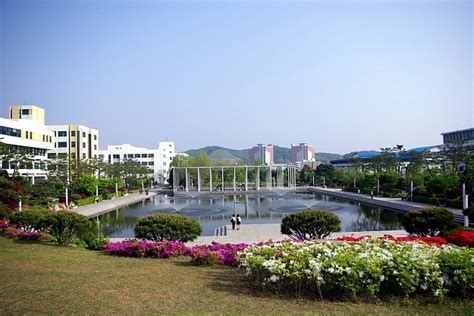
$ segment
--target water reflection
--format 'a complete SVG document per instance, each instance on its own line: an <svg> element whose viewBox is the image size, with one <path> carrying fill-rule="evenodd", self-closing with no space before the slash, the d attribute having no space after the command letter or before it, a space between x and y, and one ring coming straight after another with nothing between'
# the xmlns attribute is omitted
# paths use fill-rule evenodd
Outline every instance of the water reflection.
<svg viewBox="0 0 474 316"><path fill-rule="evenodd" d="M313 193L298 193L285 191L287 192L266 193L251 195L209 195L178 197L170 197L163 195L156 196L154 200L150 202L137 204L111 212L100 217L101 229L104 235L111 237L134 237L133 229L140 218L158 212L180 214L194 218L200 222L203 228L203 235L213 235L216 228L228 224L232 213L240 214L243 219L243 223L280 223L283 217L292 213L308 209L321 209L331 211L341 219L341 231L385 230L390 229L400 229L401 214L366 205L361 205Z"/></svg>

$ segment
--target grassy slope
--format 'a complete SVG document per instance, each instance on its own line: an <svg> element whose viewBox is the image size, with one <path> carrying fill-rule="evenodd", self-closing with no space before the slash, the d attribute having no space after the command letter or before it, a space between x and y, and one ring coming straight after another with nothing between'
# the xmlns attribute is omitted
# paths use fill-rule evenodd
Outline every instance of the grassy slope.
<svg viewBox="0 0 474 316"><path fill-rule="evenodd" d="M474 315L474 303L463 301L446 303L442 305L398 302L392 304L379 303L321 302L316 300L285 298L262 292L256 293L243 281L239 272L227 267L195 267L190 265L187 258L167 260L122 258L108 256L100 253L74 248L60 248L55 246L14 242L0 237L0 298L1 314L43 314L47 313L78 314L149 314L153 313L180 314L296 314L393 315L409 314L456 315Z"/></svg>

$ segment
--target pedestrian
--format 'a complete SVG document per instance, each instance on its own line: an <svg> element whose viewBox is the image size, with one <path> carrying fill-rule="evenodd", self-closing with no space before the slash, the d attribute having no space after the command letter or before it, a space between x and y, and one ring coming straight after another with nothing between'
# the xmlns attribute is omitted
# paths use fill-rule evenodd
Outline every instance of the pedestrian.
<svg viewBox="0 0 474 316"><path fill-rule="evenodd" d="M232 226L232 230L235 230L236 221L235 214L233 214L230 221Z"/></svg>
<svg viewBox="0 0 474 316"><path fill-rule="evenodd" d="M237 223L237 230L240 230L241 220L241 219L240 215L237 215L237 221L236 219Z"/></svg>

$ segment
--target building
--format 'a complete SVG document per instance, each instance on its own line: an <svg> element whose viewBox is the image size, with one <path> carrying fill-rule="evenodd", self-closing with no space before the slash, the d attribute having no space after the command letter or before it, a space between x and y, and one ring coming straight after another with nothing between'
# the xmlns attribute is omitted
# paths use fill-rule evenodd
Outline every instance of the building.
<svg viewBox="0 0 474 316"><path fill-rule="evenodd" d="M301 143L297 144L291 144L291 158L293 163L298 164L296 163L303 165L307 162L312 162L316 160L315 154L315 150L313 146L306 143Z"/></svg>
<svg viewBox="0 0 474 316"><path fill-rule="evenodd" d="M467 129L459 130L448 132L442 133L443 139L443 144L447 145L452 144L462 144L465 146L474 147L474 128L471 128Z"/></svg>
<svg viewBox="0 0 474 316"><path fill-rule="evenodd" d="M47 157L47 151L54 149L55 138L53 132L49 131L45 124L45 110L35 105L14 105L9 107L9 118L0 118L0 143L8 145L1 151L2 170L6 170L10 176L15 174L23 176L33 183L38 180L47 179L46 163Z"/></svg>
<svg viewBox="0 0 474 316"><path fill-rule="evenodd" d="M166 183L168 178L170 166L173 159L176 155L175 150L175 142L160 142L157 149L150 149L138 147L135 147L129 144L115 145L107 146L107 150L100 150L98 154L99 159L105 162L112 163L122 163L127 160L134 160L145 166L149 169L149 173L154 179L156 181L160 183Z"/></svg>
<svg viewBox="0 0 474 316"><path fill-rule="evenodd" d="M55 141L53 150L48 152L48 158L52 159L69 157L71 159L86 160L98 158L99 150L99 131L82 125L71 125L49 125L48 129L55 134Z"/></svg>
<svg viewBox="0 0 474 316"><path fill-rule="evenodd" d="M259 145L253 147L250 152L250 161L254 163L258 163L256 162L262 163L266 165L273 165L274 163L274 150L273 145L269 144L265 145L266 144L257 144Z"/></svg>

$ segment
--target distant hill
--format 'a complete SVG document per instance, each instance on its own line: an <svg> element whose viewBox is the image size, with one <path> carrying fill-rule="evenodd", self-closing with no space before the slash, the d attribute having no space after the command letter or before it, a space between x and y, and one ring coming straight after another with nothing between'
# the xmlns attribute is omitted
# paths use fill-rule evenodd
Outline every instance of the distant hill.
<svg viewBox="0 0 474 316"><path fill-rule="evenodd" d="M185 152L191 156L195 156L198 152L198 151L202 150L208 155L211 160L218 161L223 161L245 163L250 163L250 149L243 149L239 150L233 149L217 146L209 146L197 149L192 149ZM274 145L274 157L275 163L283 163L291 161L291 152L290 148L282 147ZM316 160L324 162L322 163L327 163L331 160L338 159L342 158L342 155L331 153L320 153L316 152Z"/></svg>

